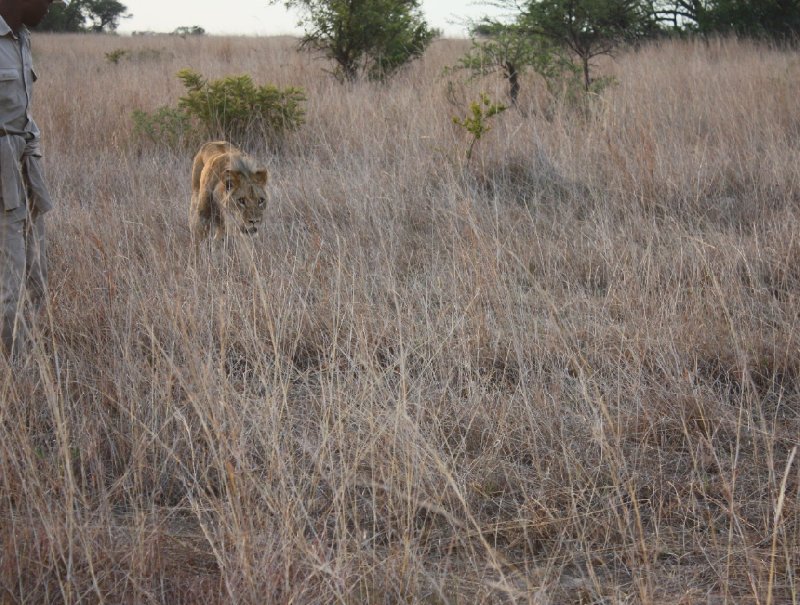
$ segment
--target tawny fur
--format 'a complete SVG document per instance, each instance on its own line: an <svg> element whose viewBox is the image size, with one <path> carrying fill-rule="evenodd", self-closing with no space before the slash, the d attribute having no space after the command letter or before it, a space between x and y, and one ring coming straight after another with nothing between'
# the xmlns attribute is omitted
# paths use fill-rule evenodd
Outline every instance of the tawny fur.
<svg viewBox="0 0 800 605"><path fill-rule="evenodd" d="M229 143L222 141L204 143L194 158L192 169L192 194L190 212L190 227L193 239L198 246L213 229L213 240L222 240L227 234L240 233L254 234L262 223L267 199L266 186L269 173L253 159Z"/></svg>

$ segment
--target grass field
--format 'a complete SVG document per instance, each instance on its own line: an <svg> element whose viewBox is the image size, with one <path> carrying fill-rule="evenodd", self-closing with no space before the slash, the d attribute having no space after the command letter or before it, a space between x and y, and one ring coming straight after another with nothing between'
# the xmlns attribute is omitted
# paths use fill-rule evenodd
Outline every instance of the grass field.
<svg viewBox="0 0 800 605"><path fill-rule="evenodd" d="M466 166L467 136L451 121L484 91L501 101L502 81L444 78L441 71L466 49L466 42L438 41L423 59L387 85L341 86L288 39L62 36L37 34L33 42L38 69L36 111L57 209L49 215L51 302L35 347L18 369L0 361L0 603L214 604L315 603L521 603L800 604L800 244L800 61L796 54L735 41L663 43L620 54L599 67L619 82L581 108L550 101L533 75L525 78L519 107L499 115ZM174 73L188 66L211 78L249 72L257 82L303 86L308 94L306 124L278 147L255 136L247 148L269 166L271 202L265 227L240 253L192 262L188 226L190 149L172 148L134 138L131 112L175 103L183 90ZM115 65L104 55L118 49L130 51Z"/></svg>

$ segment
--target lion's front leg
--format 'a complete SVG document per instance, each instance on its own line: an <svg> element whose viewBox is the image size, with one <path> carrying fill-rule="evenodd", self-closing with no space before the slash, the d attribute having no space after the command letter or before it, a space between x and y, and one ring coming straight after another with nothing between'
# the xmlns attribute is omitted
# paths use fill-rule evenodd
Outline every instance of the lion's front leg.
<svg viewBox="0 0 800 605"><path fill-rule="evenodd" d="M213 233L212 238L214 242L219 244L223 243L226 239L227 234L225 222L224 218L220 212L213 222Z"/></svg>
<svg viewBox="0 0 800 605"><path fill-rule="evenodd" d="M192 237L196 240L203 240L208 235L210 227L210 222L209 217L203 215L199 210L196 203L193 200L190 216L190 230Z"/></svg>
<svg viewBox="0 0 800 605"><path fill-rule="evenodd" d="M191 226L192 232L202 240L207 236L212 226L218 219L212 192L202 190L192 196L191 209Z"/></svg>

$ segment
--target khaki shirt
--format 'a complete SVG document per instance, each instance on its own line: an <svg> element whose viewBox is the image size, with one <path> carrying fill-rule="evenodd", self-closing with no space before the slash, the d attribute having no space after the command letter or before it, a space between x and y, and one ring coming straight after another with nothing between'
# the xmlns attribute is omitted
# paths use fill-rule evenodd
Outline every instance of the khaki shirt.
<svg viewBox="0 0 800 605"><path fill-rule="evenodd" d="M32 89L37 76L34 70L31 52L30 32L23 26L16 35L0 16L0 196L4 210L25 217L28 205L41 214L53 208L50 196L44 181L41 163L40 132L31 115Z"/></svg>

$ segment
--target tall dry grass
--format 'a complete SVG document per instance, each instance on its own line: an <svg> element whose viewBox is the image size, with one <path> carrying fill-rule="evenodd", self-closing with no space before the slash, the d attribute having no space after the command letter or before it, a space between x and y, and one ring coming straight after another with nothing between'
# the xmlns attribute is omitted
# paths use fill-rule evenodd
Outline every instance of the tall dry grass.
<svg viewBox="0 0 800 605"><path fill-rule="evenodd" d="M799 603L800 599L800 355L798 329L800 283L799 62L795 55L741 42L667 43L629 52L602 66L620 82L582 109L549 103L534 78L526 79L520 108L501 114L465 169L466 138L450 120L483 90L500 99L501 81L447 84L440 71L463 51L463 43L445 42L388 85L340 86L288 40L36 36L37 112L58 209L50 215L51 302L35 347L20 368L0 370L0 603ZM175 73L186 66L212 77L248 72L259 82L304 86L309 94L307 125L278 149L254 136L249 149L270 165L272 201L264 233L219 264L190 261L187 219L191 150L168 149L134 139L130 112L174 103L181 92ZM117 47L133 52L116 66L103 57Z"/></svg>

